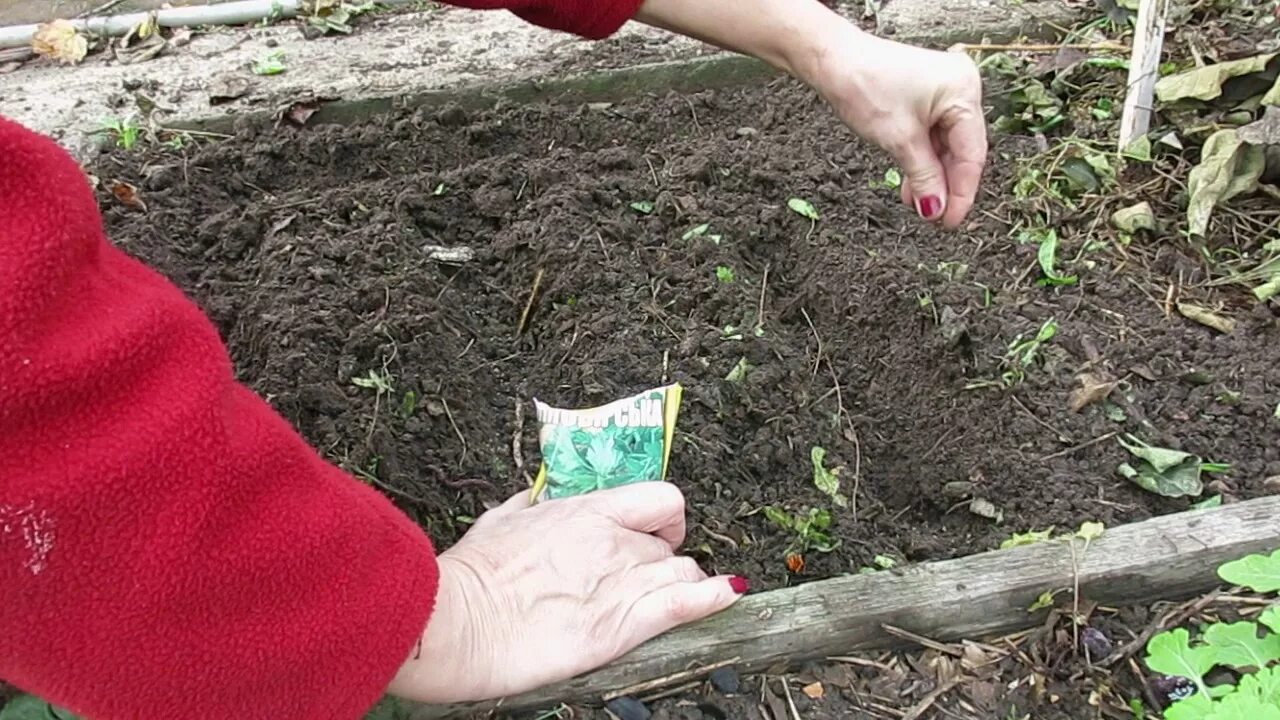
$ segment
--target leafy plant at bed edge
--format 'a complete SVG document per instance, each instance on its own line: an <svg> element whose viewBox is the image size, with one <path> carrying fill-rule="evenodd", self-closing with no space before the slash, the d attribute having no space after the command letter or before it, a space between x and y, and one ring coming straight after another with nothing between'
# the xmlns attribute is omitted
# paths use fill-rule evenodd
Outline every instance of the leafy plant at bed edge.
<svg viewBox="0 0 1280 720"><path fill-rule="evenodd" d="M1149 669L1166 676L1155 684L1172 703L1164 713L1165 720L1280 720L1280 601L1261 613L1255 621L1209 623L1194 637L1186 628L1177 628L1156 635L1148 642L1146 662ZM1280 549L1268 555L1258 553L1219 566L1218 574L1225 582L1247 588L1255 592L1272 594L1280 592ZM1238 684L1208 684L1207 675L1216 667L1229 667L1242 675Z"/></svg>

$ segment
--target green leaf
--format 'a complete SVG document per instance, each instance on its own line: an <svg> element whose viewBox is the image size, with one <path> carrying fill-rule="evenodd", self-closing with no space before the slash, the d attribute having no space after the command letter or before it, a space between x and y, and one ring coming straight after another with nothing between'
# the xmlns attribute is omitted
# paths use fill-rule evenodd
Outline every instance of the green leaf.
<svg viewBox="0 0 1280 720"><path fill-rule="evenodd" d="M417 395L415 391L411 390L405 393L401 402L400 411L400 416L407 418L413 415L417 407Z"/></svg>
<svg viewBox="0 0 1280 720"><path fill-rule="evenodd" d="M696 237L699 237L706 234L710 228L709 224L704 223L689 230L682 236L682 240L687 241Z"/></svg>
<svg viewBox="0 0 1280 720"><path fill-rule="evenodd" d="M790 514L778 507L774 506L765 506L763 509L766 518L782 529L791 530L795 528L795 522Z"/></svg>
<svg viewBox="0 0 1280 720"><path fill-rule="evenodd" d="M874 180L870 182L871 187L893 190L897 190L901 187L902 181L901 173L895 168L890 168L884 172L883 180Z"/></svg>
<svg viewBox="0 0 1280 720"><path fill-rule="evenodd" d="M1229 584L1246 587L1256 592L1269 593L1280 591L1280 549L1268 555L1256 554L1223 564L1218 570L1219 577Z"/></svg>
<svg viewBox="0 0 1280 720"><path fill-rule="evenodd" d="M1222 505L1222 495L1214 495L1204 500L1196 503L1191 506L1191 509L1196 510L1206 509L1218 507Z"/></svg>
<svg viewBox="0 0 1280 720"><path fill-rule="evenodd" d="M1136 468L1128 463L1123 463L1116 468L1120 474L1148 492L1168 497L1197 496L1203 492L1203 484L1199 477L1198 467L1189 465L1163 473L1156 472L1147 464L1140 462Z"/></svg>
<svg viewBox="0 0 1280 720"><path fill-rule="evenodd" d="M839 493L839 474L843 468L837 467L830 470L824 467L826 452L824 448L815 445L811 450L811 460L813 468L813 483L820 491L829 496L838 507L847 507L849 501Z"/></svg>
<svg viewBox="0 0 1280 720"><path fill-rule="evenodd" d="M1150 137L1144 134L1133 140L1128 147L1124 148L1121 154L1126 158L1142 162L1151 162L1153 158L1152 153L1152 145Z"/></svg>
<svg viewBox="0 0 1280 720"><path fill-rule="evenodd" d="M1203 692L1207 692L1203 677L1216 663L1215 651L1211 648L1203 646L1191 647L1189 634L1186 629L1177 628L1156 635L1148 642L1146 664L1152 671L1171 676L1183 677L1195 683Z"/></svg>
<svg viewBox="0 0 1280 720"><path fill-rule="evenodd" d="M1241 680L1237 688L1236 694L1241 696L1250 697L1265 705L1280 708L1280 666L1274 666L1245 676Z"/></svg>
<svg viewBox="0 0 1280 720"><path fill-rule="evenodd" d="M285 54L283 50L276 50L262 56L257 59L252 67L252 71L256 74L266 76L275 75L285 72L287 68L284 63Z"/></svg>
<svg viewBox="0 0 1280 720"><path fill-rule="evenodd" d="M654 211L655 207L654 203L651 201L637 201L630 203L629 207L636 212L642 214L646 215L650 214Z"/></svg>
<svg viewBox="0 0 1280 720"><path fill-rule="evenodd" d="M1051 591L1046 591L1039 596L1028 608L1028 613L1033 613L1039 610L1049 608L1053 606L1055 601L1055 594Z"/></svg>
<svg viewBox="0 0 1280 720"><path fill-rule="evenodd" d="M1075 537L1088 541L1096 540L1102 536L1105 530L1105 524L1098 522L1083 522Z"/></svg>
<svg viewBox="0 0 1280 720"><path fill-rule="evenodd" d="M815 208L809 201L799 198L789 198L787 205L794 212L815 222L821 218Z"/></svg>
<svg viewBox="0 0 1280 720"><path fill-rule="evenodd" d="M1280 605L1272 605L1265 610L1258 618L1258 622L1275 633L1280 634Z"/></svg>
<svg viewBox="0 0 1280 720"><path fill-rule="evenodd" d="M1164 713L1164 720L1207 720L1217 707L1207 692L1201 691L1185 699L1173 703Z"/></svg>
<svg viewBox="0 0 1280 720"><path fill-rule="evenodd" d="M1188 99L1207 101L1218 97L1222 94L1223 84L1231 78L1265 71L1269 62L1278 56L1275 54L1257 56L1205 66L1160 79L1155 86L1156 98L1165 103Z"/></svg>
<svg viewBox="0 0 1280 720"><path fill-rule="evenodd" d="M1131 435L1127 435L1130 441L1128 443L1123 437L1118 439L1121 445L1125 447L1132 455L1148 462L1156 471L1161 472L1177 467L1191 461L1200 464L1201 460L1197 457L1185 452L1152 446Z"/></svg>
<svg viewBox="0 0 1280 720"><path fill-rule="evenodd" d="M718 266L716 269L716 275L718 280L723 283L733 283L735 279L735 275L732 268L725 266Z"/></svg>
<svg viewBox="0 0 1280 720"><path fill-rule="evenodd" d="M876 555L872 561L879 567L886 570L894 568L897 564L895 560L891 557L883 555Z"/></svg>
<svg viewBox="0 0 1280 720"><path fill-rule="evenodd" d="M1111 217L1112 224L1121 231L1133 234L1141 230L1153 231L1157 229L1153 210L1148 202L1143 201L1134 205L1120 209L1113 213Z"/></svg>
<svg viewBox="0 0 1280 720"><path fill-rule="evenodd" d="M1238 622L1230 624L1218 623L1211 624L1203 635L1203 641L1216 651L1218 663L1236 668L1265 668L1271 661L1280 659L1280 636L1271 634L1259 639L1259 625L1252 622Z"/></svg>
<svg viewBox="0 0 1280 720"><path fill-rule="evenodd" d="M1168 497L1197 496L1204 492L1201 477L1203 461L1197 456L1180 451L1152 446L1128 434L1129 441L1119 437L1117 441L1139 460L1133 465L1124 462L1117 468L1119 473L1147 491Z"/></svg>
<svg viewBox="0 0 1280 720"><path fill-rule="evenodd" d="M1189 231L1196 236L1205 236L1215 207L1237 196L1251 192L1256 188L1265 169L1266 161L1264 148L1242 142L1235 127L1218 131L1209 136L1202 149L1200 163L1188 174L1188 191L1190 196L1187 212Z"/></svg>
<svg viewBox="0 0 1280 720"><path fill-rule="evenodd" d="M1042 531L1029 531L1025 533L1015 534L1001 543L1000 549L1008 549L1047 541L1051 538L1053 530L1052 528Z"/></svg>
<svg viewBox="0 0 1280 720"><path fill-rule="evenodd" d="M1055 269L1056 255L1058 244L1058 237L1056 231L1051 228L1043 231L1037 256L1042 271L1045 277L1038 283L1042 285L1072 285L1078 282L1077 276L1062 276L1056 273Z"/></svg>
<svg viewBox="0 0 1280 720"><path fill-rule="evenodd" d="M725 377L725 380L729 382L742 382L750 371L752 367L744 356L740 359Z"/></svg>

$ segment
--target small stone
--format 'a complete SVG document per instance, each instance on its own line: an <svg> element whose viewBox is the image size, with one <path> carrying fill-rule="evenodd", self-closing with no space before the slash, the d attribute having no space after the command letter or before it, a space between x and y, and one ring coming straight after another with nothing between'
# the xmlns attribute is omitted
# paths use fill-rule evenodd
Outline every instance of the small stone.
<svg viewBox="0 0 1280 720"><path fill-rule="evenodd" d="M1081 643L1085 649L1091 662L1097 662L1109 656L1113 650L1113 642L1101 631L1092 627L1086 627L1081 632Z"/></svg>
<svg viewBox="0 0 1280 720"><path fill-rule="evenodd" d="M718 691L726 695L735 694L739 692L741 685L741 679L737 671L730 667L722 667L710 672L709 679L713 687Z"/></svg>
<svg viewBox="0 0 1280 720"><path fill-rule="evenodd" d="M754 128L745 126L737 129L735 134L741 138L748 138L758 135L758 131Z"/></svg>
<svg viewBox="0 0 1280 720"><path fill-rule="evenodd" d="M943 493L946 497L957 500L961 500L972 496L975 489L974 483L967 481L953 481L945 484L943 488Z"/></svg>
<svg viewBox="0 0 1280 720"><path fill-rule="evenodd" d="M629 697L619 697L606 704L606 709L620 720L649 720L652 714L650 710L639 700Z"/></svg>
<svg viewBox="0 0 1280 720"><path fill-rule="evenodd" d="M1280 495L1280 475L1277 475L1266 478L1263 482L1263 490L1269 494L1273 494Z"/></svg>

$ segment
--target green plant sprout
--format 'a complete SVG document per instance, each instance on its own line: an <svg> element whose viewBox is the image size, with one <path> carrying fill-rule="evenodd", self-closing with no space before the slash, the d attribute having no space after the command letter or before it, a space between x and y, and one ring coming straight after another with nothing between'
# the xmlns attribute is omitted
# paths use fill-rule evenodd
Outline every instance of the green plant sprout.
<svg viewBox="0 0 1280 720"><path fill-rule="evenodd" d="M651 201L644 200L642 201L635 201L629 204L629 207L634 211L640 214L647 215L651 214L655 208L655 204Z"/></svg>
<svg viewBox="0 0 1280 720"><path fill-rule="evenodd" d="M868 184L873 188L892 190L897 190L901 188L902 182L902 177L900 171L896 168L890 168L885 171L882 180L873 180Z"/></svg>
<svg viewBox="0 0 1280 720"><path fill-rule="evenodd" d="M1035 228L1022 231L1019 235L1019 242L1038 245L1037 259L1043 275L1036 283L1040 286L1061 286L1078 284L1078 277L1074 275L1066 276L1058 274L1055 268L1056 262L1056 256L1059 240L1056 230L1049 228Z"/></svg>
<svg viewBox="0 0 1280 720"><path fill-rule="evenodd" d="M820 220L820 216L813 204L806 200L797 197L793 197L788 200L787 205L790 210L810 220L811 223L810 228L805 238L807 240L816 227L816 223Z"/></svg>
<svg viewBox="0 0 1280 720"><path fill-rule="evenodd" d="M1196 636L1184 628L1176 628L1153 636L1147 644L1145 661L1148 668L1167 677L1185 680L1167 699L1173 701L1164 714L1165 720L1280 720L1280 601L1266 609L1254 621L1214 622L1202 627ZM1280 589L1280 549L1268 555L1254 554L1220 565L1217 573L1223 581L1258 593L1275 595ZM1220 667L1231 668L1241 677L1237 684L1226 683L1209 684L1209 672Z"/></svg>
<svg viewBox="0 0 1280 720"><path fill-rule="evenodd" d="M688 241L696 238L705 236L715 244L719 245L722 239L722 235L718 234L709 234L710 227L710 223L703 223L685 232L682 236L682 241Z"/></svg>
<svg viewBox="0 0 1280 720"><path fill-rule="evenodd" d="M370 369L365 376L353 378L351 382L356 386L369 389L374 389L379 395L393 392L392 376L385 369L381 371Z"/></svg>
<svg viewBox="0 0 1280 720"><path fill-rule="evenodd" d="M839 476L844 467L837 467L829 469L825 467L826 450L819 446L813 446L811 450L811 461L813 469L813 481L816 488L832 499L833 503L838 507L848 507L849 499L839 492L840 480Z"/></svg>
<svg viewBox="0 0 1280 720"><path fill-rule="evenodd" d="M719 282L727 284L733 283L735 280L735 274L732 268L727 266L717 266L716 271L716 276Z"/></svg>
<svg viewBox="0 0 1280 720"><path fill-rule="evenodd" d="M280 74L286 71L287 68L284 62L285 52L278 49L260 56L255 62L252 67L252 73L259 75L268 76Z"/></svg>
<svg viewBox="0 0 1280 720"><path fill-rule="evenodd" d="M766 506L763 511L767 519L783 530L790 531L794 536L783 554L803 554L811 550L827 554L838 548L842 542L838 539L833 539L828 532L832 522L832 517L829 511L818 508L811 508L807 514L791 514L776 506Z"/></svg>
<svg viewBox="0 0 1280 720"><path fill-rule="evenodd" d="M122 149L129 150L136 146L141 136L141 128L130 120L124 120L114 117L109 117L101 121L101 131L110 134L115 140L115 144Z"/></svg>

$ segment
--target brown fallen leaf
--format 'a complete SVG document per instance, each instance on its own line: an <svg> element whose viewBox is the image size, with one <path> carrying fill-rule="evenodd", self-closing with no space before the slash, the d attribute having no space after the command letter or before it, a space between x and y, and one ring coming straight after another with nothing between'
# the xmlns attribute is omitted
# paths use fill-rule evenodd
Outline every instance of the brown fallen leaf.
<svg viewBox="0 0 1280 720"><path fill-rule="evenodd" d="M295 125L300 127L305 125L310 118L319 109L319 103L314 101L302 102L292 104L288 109L286 113L287 119Z"/></svg>
<svg viewBox="0 0 1280 720"><path fill-rule="evenodd" d="M1186 318L1226 334L1233 333L1237 322L1232 319L1215 313L1205 308L1188 303L1179 302L1176 306L1179 312Z"/></svg>
<svg viewBox="0 0 1280 720"><path fill-rule="evenodd" d="M250 91L252 83L249 79L243 77L231 75L224 75L213 80L208 87L208 97L210 105L215 105L242 97Z"/></svg>
<svg viewBox="0 0 1280 720"><path fill-rule="evenodd" d="M803 693L810 698L815 700L822 699L826 693L821 682L815 682L801 688Z"/></svg>
<svg viewBox="0 0 1280 720"><path fill-rule="evenodd" d="M133 209L139 210L143 212L147 212L147 207L144 201L140 197L137 188L131 184L120 181L114 181L111 187L112 194L124 205Z"/></svg>
<svg viewBox="0 0 1280 720"><path fill-rule="evenodd" d="M1118 383L1102 373L1085 372L1077 377L1080 387L1072 391L1068 399L1068 407L1073 412L1079 412L1089 405L1100 402L1106 399L1116 387Z"/></svg>
<svg viewBox="0 0 1280 720"><path fill-rule="evenodd" d="M56 19L50 22L39 25L32 39L32 50L38 54L68 64L76 64L83 60L88 50L88 40L78 32L74 24L65 19Z"/></svg>

